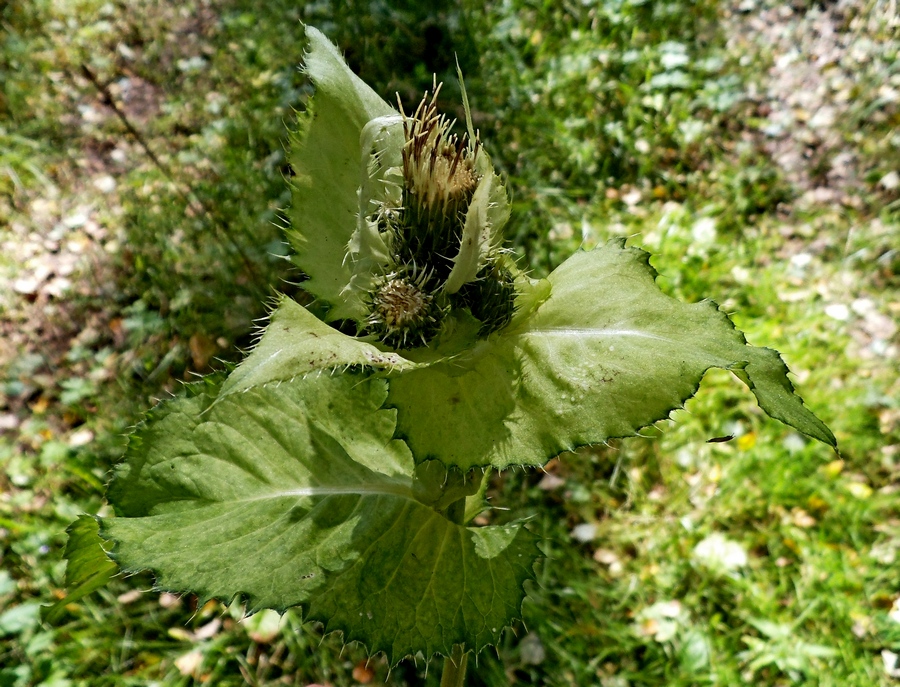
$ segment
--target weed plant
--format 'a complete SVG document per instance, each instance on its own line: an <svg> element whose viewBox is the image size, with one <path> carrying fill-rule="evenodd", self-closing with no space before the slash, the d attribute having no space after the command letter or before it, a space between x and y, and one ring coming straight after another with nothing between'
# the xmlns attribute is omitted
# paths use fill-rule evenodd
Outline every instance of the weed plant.
<svg viewBox="0 0 900 687"><path fill-rule="evenodd" d="M515 240L543 273L578 248L619 234L652 250L663 289L688 301L716 295L754 344L778 346L799 378L807 401L835 431L842 446L841 458L761 421L754 404L724 376L710 376L675 424L659 423L654 441L628 440L562 457L542 475L505 474L490 486L514 519L533 514L533 525L552 546L524 608L525 622L472 670L471 685L889 685L883 652L900 653L896 607L900 542L895 489L900 431L894 334L879 348L865 329L876 314L896 321L898 220L889 192L876 185L891 169L890 118L870 129L865 109L845 130L848 141L876 159L863 206L788 212L794 192L758 147L738 145L757 117L743 87L747 69L726 47L716 2L495 4L422 16L415 7L395 11L363 2L342 16L337 4L233 3L131 6L105 15L103 3L15 3L4 6L0 119L0 223L28 222L29 201L54 184L64 194L75 185L88 143L111 151L125 141L137 164L119 178L122 211L104 210L126 249L116 255L107 290L75 302L65 316L82 325L99 308L124 325L121 344L113 332L63 348L52 371L44 357L22 352L4 371L2 403L29 416L0 438L2 558L0 577L0 685L249 684L437 684L436 670L408 664L388 674L386 666L287 614L281 623L266 614L244 623L240 609L153 594L149 576L129 577L71 607L57 628L39 624L38 606L56 600L64 581L62 526L80 512L97 512L108 467L123 445L121 435L149 405L195 370L189 343L195 333L217 343L216 356L236 361L249 336L256 293L298 278L279 258L279 210L284 207L284 131L309 91L296 71L299 19L319 24L332 17L332 34L381 95L421 93L458 52L483 138L510 183ZM106 82L133 69L159 92L162 113L140 124L152 149L175 171L174 186L113 120L87 132L64 116L93 89L76 75L84 61ZM450 37L440 61L409 66L404 36L416 40L430 25ZM701 544L717 533L747 556L709 558ZM871 301L871 309L840 320L824 314L828 305ZM257 246L260 233L271 238L264 250L248 255L255 278L233 245ZM185 218L185 187L213 211ZM866 103L891 74L876 73L859 97ZM83 426L95 431L94 443L74 447L69 438ZM116 375L87 385L85 377L110 364ZM142 49L137 65L122 58L119 44ZM201 35L204 49L189 55L187 37ZM35 388L33 379L51 373L63 378ZM189 22L173 34L173 16ZM206 11L210 24L189 24Z"/></svg>

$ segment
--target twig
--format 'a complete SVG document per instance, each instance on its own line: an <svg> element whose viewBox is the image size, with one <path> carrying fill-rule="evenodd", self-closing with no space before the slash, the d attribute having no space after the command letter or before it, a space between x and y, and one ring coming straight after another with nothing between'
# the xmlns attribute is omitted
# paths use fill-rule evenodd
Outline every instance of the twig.
<svg viewBox="0 0 900 687"><path fill-rule="evenodd" d="M243 262L254 281L264 290L266 285L258 273L253 263L231 233L230 226L217 217L210 207L182 182L176 178L169 166L163 163L150 147L145 137L133 124L113 96L109 89L86 64L81 63L81 72L93 85L102 96L102 101L111 108L128 132L136 141L154 165L175 187L180 196L195 213L203 216L217 229L222 231Z"/></svg>
<svg viewBox="0 0 900 687"><path fill-rule="evenodd" d="M143 135L134 126L114 98L107 85L101 82L96 75L86 64L82 63L81 68L82 73L95 87L103 95L103 102L111 108L125 127L128 132L132 135L154 164L169 180L177 183L169 167L160 160L149 146ZM180 194L184 192L179 189Z"/></svg>

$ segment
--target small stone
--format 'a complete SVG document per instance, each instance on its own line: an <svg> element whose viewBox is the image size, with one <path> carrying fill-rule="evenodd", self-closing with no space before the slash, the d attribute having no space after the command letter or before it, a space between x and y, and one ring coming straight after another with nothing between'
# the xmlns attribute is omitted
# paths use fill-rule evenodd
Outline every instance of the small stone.
<svg viewBox="0 0 900 687"><path fill-rule="evenodd" d="M84 225L88 219L87 213L82 211L78 211L64 218L63 223L67 228L72 229L78 228Z"/></svg>
<svg viewBox="0 0 900 687"><path fill-rule="evenodd" d="M195 640L204 640L213 638L219 631L222 623L220 618L216 617L206 624L197 629L194 633Z"/></svg>
<svg viewBox="0 0 900 687"><path fill-rule="evenodd" d="M900 188L900 174L896 171L891 171L879 180L879 185L886 190L892 191Z"/></svg>
<svg viewBox="0 0 900 687"><path fill-rule="evenodd" d="M123 605L127 605L133 603L141 598L142 594L141 590L133 589L118 596L117 599L118 602Z"/></svg>
<svg viewBox="0 0 900 687"><path fill-rule="evenodd" d="M633 207L640 203L642 198L641 192L637 189L635 189L622 196L623 201L628 207Z"/></svg>
<svg viewBox="0 0 900 687"><path fill-rule="evenodd" d="M864 316L870 313L875 312L876 308L874 301L869 298L858 298L851 303L851 308L853 312L860 316Z"/></svg>
<svg viewBox="0 0 900 687"><path fill-rule="evenodd" d="M888 614L889 619L896 623L900 624L900 597L894 600L891 610Z"/></svg>
<svg viewBox="0 0 900 687"><path fill-rule="evenodd" d="M94 439L94 435L93 431L87 428L83 428L74 432L68 439L69 446L74 448L84 446L90 443Z"/></svg>
<svg viewBox="0 0 900 687"><path fill-rule="evenodd" d="M538 488L545 491L553 491L565 485L565 480L552 473L546 473L538 484Z"/></svg>
<svg viewBox="0 0 900 687"><path fill-rule="evenodd" d="M791 521L795 526L805 529L813 528L817 524L817 520L804 510L802 509L796 509L792 512Z"/></svg>
<svg viewBox="0 0 900 687"><path fill-rule="evenodd" d="M103 193L110 193L116 189L117 184L115 179L109 175L105 175L94 179L93 186L99 191Z"/></svg>
<svg viewBox="0 0 900 687"><path fill-rule="evenodd" d="M57 298L61 298L69 291L72 286L72 283L70 279L62 277L55 278L47 284L44 290L50 296Z"/></svg>
<svg viewBox="0 0 900 687"><path fill-rule="evenodd" d="M597 530L596 525L589 523L581 523L573 528L570 535L579 542L590 542L595 538Z"/></svg>
<svg viewBox="0 0 900 687"><path fill-rule="evenodd" d="M825 314L833 319L840 321L847 321L850 316L850 310L845 304L834 303L825 307Z"/></svg>
<svg viewBox="0 0 900 687"><path fill-rule="evenodd" d="M181 605L181 599L178 595L167 592L160 593L159 604L162 608L168 609L175 608Z"/></svg>
<svg viewBox="0 0 900 687"><path fill-rule="evenodd" d="M896 678L900 678L900 655L884 648L881 653L885 672L889 677Z"/></svg>
<svg viewBox="0 0 900 687"><path fill-rule="evenodd" d="M20 423L18 416L12 413L4 413L0 415L0 431L7 430L13 430L17 429Z"/></svg>
<svg viewBox="0 0 900 687"><path fill-rule="evenodd" d="M32 277L25 277L16 280L13 285L13 288L16 293L27 296L36 294L40 284L36 278Z"/></svg>
<svg viewBox="0 0 900 687"><path fill-rule="evenodd" d="M177 658L174 663L181 675L186 676L190 675L194 676L198 673L204 658L203 654L200 650L196 649Z"/></svg>
<svg viewBox="0 0 900 687"><path fill-rule="evenodd" d="M836 113L834 108L829 106L824 106L819 109L816 112L808 122L808 126L815 129L827 128L832 126L834 124L836 117Z"/></svg>

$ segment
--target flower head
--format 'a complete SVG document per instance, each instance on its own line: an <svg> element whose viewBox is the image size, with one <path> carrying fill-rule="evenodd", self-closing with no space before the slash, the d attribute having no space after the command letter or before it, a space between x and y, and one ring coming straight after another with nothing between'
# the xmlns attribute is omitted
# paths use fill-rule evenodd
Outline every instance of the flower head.
<svg viewBox="0 0 900 687"><path fill-rule="evenodd" d="M428 344L438 335L445 317L463 309L481 322L480 335L486 335L504 326L511 318L515 296L513 264L507 257L501 266L499 230L505 220L506 195L475 135L458 135L452 132L454 124L436 110L441 85L436 85L432 95L426 94L411 116L401 111L402 141L397 169L385 169L387 156L383 151L373 155L372 174L382 176L384 192L368 203L364 225L370 237L376 236L388 255L370 277L370 288L364 300L369 310L361 328L386 344L399 349Z"/></svg>
<svg viewBox="0 0 900 687"><path fill-rule="evenodd" d="M403 150L403 174L411 201L428 210L441 212L445 214L463 211L474 193L479 179L474 167L479 143L463 140L450 132L452 125L445 116L437 113L436 103L440 90L440 85L435 88L430 103L426 94L413 116L403 118L405 144Z"/></svg>
<svg viewBox="0 0 900 687"><path fill-rule="evenodd" d="M426 289L427 275L421 274L418 278L411 276L389 275L376 289L371 298L371 312L366 325L384 342L397 348L406 348L412 345L425 344L437 331L442 314L434 299L434 294Z"/></svg>

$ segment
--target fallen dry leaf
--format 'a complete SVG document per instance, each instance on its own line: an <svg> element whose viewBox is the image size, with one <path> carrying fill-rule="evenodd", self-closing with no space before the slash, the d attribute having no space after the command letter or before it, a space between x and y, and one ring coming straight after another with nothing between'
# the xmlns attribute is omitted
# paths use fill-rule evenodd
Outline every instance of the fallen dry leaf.
<svg viewBox="0 0 900 687"><path fill-rule="evenodd" d="M217 352L218 348L217 344L210 338L204 334L200 333L194 333L189 340L189 347L192 358L193 365L198 371L206 369L212 356Z"/></svg>
<svg viewBox="0 0 900 687"><path fill-rule="evenodd" d="M199 670L203 662L203 653L196 649L182 655L175 660L175 665L181 675L186 676L198 677Z"/></svg>
<svg viewBox="0 0 900 687"><path fill-rule="evenodd" d="M356 664L352 672L352 678L361 684L369 684L374 678L374 671L369 666L367 661L361 661Z"/></svg>

